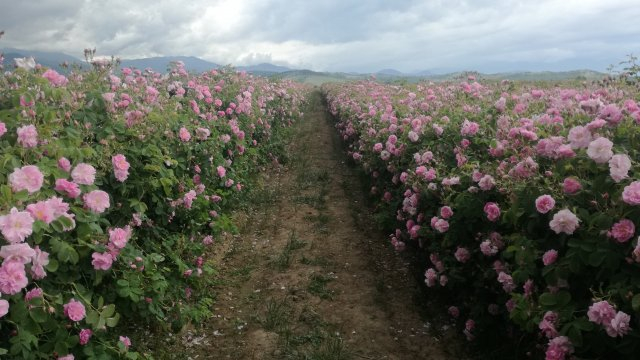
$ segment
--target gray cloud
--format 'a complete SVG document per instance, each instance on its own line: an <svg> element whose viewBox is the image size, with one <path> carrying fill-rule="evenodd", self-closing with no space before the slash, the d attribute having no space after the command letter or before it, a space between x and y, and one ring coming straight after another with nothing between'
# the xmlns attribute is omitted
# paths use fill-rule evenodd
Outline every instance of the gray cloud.
<svg viewBox="0 0 640 360"><path fill-rule="evenodd" d="M626 54L640 51L640 28L637 24L640 13L636 0L543 0L539 1L485 0L429 0L366 1L346 0L307 1L303 0L195 0L187 1L119 0L111 1L89 0L35 0L19 2L1 8L0 25L6 32L0 46L65 52L79 57L85 47L96 47L99 54L132 57L167 55L194 55L219 63L247 64L265 62L323 70L346 71L372 71L392 67L404 71L429 69L498 71L591 68L598 70L624 59Z"/></svg>

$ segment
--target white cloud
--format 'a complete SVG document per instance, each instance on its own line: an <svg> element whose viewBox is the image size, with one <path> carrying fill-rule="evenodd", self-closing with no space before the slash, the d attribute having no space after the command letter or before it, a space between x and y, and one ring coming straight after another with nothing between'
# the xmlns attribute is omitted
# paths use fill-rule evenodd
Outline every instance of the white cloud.
<svg viewBox="0 0 640 360"><path fill-rule="evenodd" d="M470 1L460 0L397 0L393 2L348 0L307 1L303 0L195 0L189 1L117 0L113 1L85 0L50 0L52 1L16 2L0 14L0 22L7 33L1 41L0 46L63 51L79 57L85 47L96 47L99 54L132 57L167 55L194 55L216 62L242 64L270 62L320 70L373 71L390 67L405 71L428 69L496 71L522 69L559 69L591 67L600 70L623 59L626 54L640 51L640 29L637 25L640 9L636 0L543 0L539 1L485 0Z"/></svg>

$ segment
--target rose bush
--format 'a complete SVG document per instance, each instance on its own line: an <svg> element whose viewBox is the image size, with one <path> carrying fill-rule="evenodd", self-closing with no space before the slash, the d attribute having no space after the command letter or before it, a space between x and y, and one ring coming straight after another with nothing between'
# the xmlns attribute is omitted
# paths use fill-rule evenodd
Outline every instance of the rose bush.
<svg viewBox="0 0 640 360"><path fill-rule="evenodd" d="M15 358L33 359L74 356L99 359L119 357L138 358L134 345L122 332L133 323L149 322L178 328L188 321L199 321L209 315L213 296L204 290L216 265L207 260L207 249L222 232L234 230L228 212L243 196L243 189L262 164L280 156L282 133L301 115L304 87L286 81L274 82L224 68L197 75L188 73L179 62L166 74L126 68L120 70L108 62L95 62L92 71L71 71L67 76L39 66L22 66L0 76L0 230L2 234L0 276L0 352ZM117 324L124 318L128 324Z"/></svg>
<svg viewBox="0 0 640 360"><path fill-rule="evenodd" d="M640 345L640 248L635 225L640 223L639 147L640 143L640 95L637 89L616 81L598 85L552 86L542 84L482 83L470 78L457 83L425 83L408 86L386 85L371 82L325 85L323 89L330 110L354 160L369 174L383 224L393 230L390 239L396 249L415 248L423 255L427 292L444 300L443 315L453 314L460 330L479 347L486 346L522 353L532 352L548 359L566 359L572 354L590 357L633 358Z"/></svg>

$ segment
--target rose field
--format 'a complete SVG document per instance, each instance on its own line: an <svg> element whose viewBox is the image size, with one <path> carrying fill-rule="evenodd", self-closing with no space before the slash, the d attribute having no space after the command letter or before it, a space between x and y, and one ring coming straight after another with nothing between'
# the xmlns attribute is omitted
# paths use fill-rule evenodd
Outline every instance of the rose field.
<svg viewBox="0 0 640 360"><path fill-rule="evenodd" d="M280 134L299 117L304 88L293 83L268 81L228 69L214 70L197 76L188 74L179 63L167 75L125 68L115 72L109 62L94 62L92 71L72 72L66 76L27 62L0 77L0 144L2 148L0 172L0 228L3 238L0 273L1 353L13 358L36 359L71 359L75 356L94 359L139 358L126 331L133 324L164 324L178 328L190 321L199 321L211 315L212 294L204 292L215 266L207 259L207 247L213 246L220 234L234 229L227 213L242 196L257 170L281 152Z"/></svg>
<svg viewBox="0 0 640 360"><path fill-rule="evenodd" d="M636 358L640 343L640 246L635 225L640 223L640 183L637 179L640 138L639 89L622 81L608 81L598 84L544 84L476 81L472 75L457 83L423 83L416 86L381 85L372 81L324 86L328 107L348 148L350 157L368 174L380 219L391 231L390 242L398 251L417 250L422 261L427 295L442 300L439 308L431 310L449 318L472 345L507 350L507 358L527 357L552 359L585 358Z"/></svg>
<svg viewBox="0 0 640 360"><path fill-rule="evenodd" d="M119 67L118 61L93 61L91 69L70 68L63 74L22 58L15 66L6 64L0 80L0 335L0 356L15 359L209 358L296 359L502 358L509 359L633 359L640 350L640 190L640 91L634 76L606 79L600 82L522 82L481 80L467 75L458 81L385 84L372 80L325 84L319 89L291 81L256 76L227 67L194 75L178 61L165 73ZM167 334L182 334L197 330L207 342L191 340L190 346L204 346L198 356L160 348ZM355 184L368 188L361 202ZM461 348L464 354L439 349L448 347ZM329 145L335 134L338 146Z"/></svg>

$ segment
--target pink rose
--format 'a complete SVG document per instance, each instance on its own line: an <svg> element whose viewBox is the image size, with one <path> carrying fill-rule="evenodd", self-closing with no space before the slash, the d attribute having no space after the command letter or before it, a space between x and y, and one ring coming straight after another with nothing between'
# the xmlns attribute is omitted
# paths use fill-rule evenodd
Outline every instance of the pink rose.
<svg viewBox="0 0 640 360"><path fill-rule="evenodd" d="M35 253L32 259L32 265L31 270L33 279L37 280L42 279L47 276L44 267L49 264L49 253L44 251L40 250L39 245L34 248Z"/></svg>
<svg viewBox="0 0 640 360"><path fill-rule="evenodd" d="M587 148L593 139L591 132L588 128L581 126L576 126L569 131L568 138L570 142L570 146L574 149Z"/></svg>
<svg viewBox="0 0 640 360"><path fill-rule="evenodd" d="M188 142L191 138L191 135L188 130L184 127L182 127L179 131L179 136L180 140L184 142Z"/></svg>
<svg viewBox="0 0 640 360"><path fill-rule="evenodd" d="M55 190L65 194L66 195L71 198L77 198L81 193L79 185L73 182L71 182L65 179L57 179L56 182Z"/></svg>
<svg viewBox="0 0 640 360"><path fill-rule="evenodd" d="M588 310L587 314L590 321L602 325L609 324L616 314L615 310L612 305L605 301L600 301L591 305Z"/></svg>
<svg viewBox="0 0 640 360"><path fill-rule="evenodd" d="M443 206L440 210L440 214L443 219L449 219L453 214L453 213L452 209L448 206Z"/></svg>
<svg viewBox="0 0 640 360"><path fill-rule="evenodd" d="M484 211L488 219L488 220L493 222L497 221L500 216L501 212L499 207L497 203L491 202L487 202L484 207Z"/></svg>
<svg viewBox="0 0 640 360"><path fill-rule="evenodd" d="M9 311L9 306L10 308L8 301L4 299L0 299L0 318L5 316Z"/></svg>
<svg viewBox="0 0 640 360"><path fill-rule="evenodd" d="M563 209L556 213L552 219L549 224L551 229L557 234L564 233L570 235L578 228L580 220L577 217L577 216L567 209Z"/></svg>
<svg viewBox="0 0 640 360"><path fill-rule="evenodd" d="M66 172L67 172L71 171L71 164L69 160L67 158L63 157L59 159L58 160L58 167Z"/></svg>
<svg viewBox="0 0 640 360"><path fill-rule="evenodd" d="M635 227L634 223L630 220L627 219L623 219L613 225L609 233L617 242L621 243L625 243L633 237L635 233Z"/></svg>
<svg viewBox="0 0 640 360"><path fill-rule="evenodd" d="M25 266L21 261L13 259L14 260L5 260L0 267L0 293L13 295L18 293L27 286L28 282L25 270Z"/></svg>
<svg viewBox="0 0 640 360"><path fill-rule="evenodd" d="M555 200L549 195L544 194L546 195L539 196L535 201L535 205L538 212L544 214L548 212L554 208L555 204Z"/></svg>
<svg viewBox="0 0 640 360"><path fill-rule="evenodd" d="M219 177L225 177L226 173L226 169L222 166L217 166L216 170Z"/></svg>
<svg viewBox="0 0 640 360"><path fill-rule="evenodd" d="M601 164L607 162L613 155L612 149L613 143L608 139L604 137L600 137L592 141L589 145L587 151L587 155L597 163Z"/></svg>
<svg viewBox="0 0 640 360"><path fill-rule="evenodd" d="M85 318L86 313L84 305L80 302L75 300L76 299L71 299L68 303L63 305L64 311L64 315L68 317L71 320L76 322L80 321Z"/></svg>
<svg viewBox="0 0 640 360"><path fill-rule="evenodd" d="M629 315L619 310L609 324L605 324L605 329L607 333L610 337L618 337L618 336L622 337L628 333L631 329L629 325L631 319Z"/></svg>
<svg viewBox="0 0 640 360"><path fill-rule="evenodd" d="M28 165L18 169L14 169L14 172L9 175L8 179L13 191L17 192L23 190L27 190L31 194L36 192L40 190L43 184L44 179L44 175L40 171L38 167L33 165Z"/></svg>
<svg viewBox="0 0 640 360"><path fill-rule="evenodd" d="M49 202L43 201L39 201L39 202L27 205L27 210L35 220L39 220L49 224L55 219L54 208L50 206Z"/></svg>
<svg viewBox="0 0 640 360"><path fill-rule="evenodd" d="M129 174L128 170L130 165L127 161L125 156L121 154L118 154L112 157L112 164L114 172L114 175L119 182L124 182L127 178Z"/></svg>
<svg viewBox="0 0 640 360"><path fill-rule="evenodd" d="M464 136L472 136L476 134L479 130L479 126L478 123L467 121L469 120L465 119L462 125L461 130L461 135Z"/></svg>
<svg viewBox="0 0 640 360"><path fill-rule="evenodd" d="M468 250L467 249L462 247L458 247L454 255L454 256L458 262L465 263L470 259L470 254Z"/></svg>
<svg viewBox="0 0 640 360"><path fill-rule="evenodd" d="M93 333L91 329L81 329L79 333L79 341L80 345L86 345L89 341Z"/></svg>
<svg viewBox="0 0 640 360"><path fill-rule="evenodd" d="M109 230L109 240L110 244L113 244L116 248L121 249L125 247L132 234L131 228L128 225L123 228L114 228Z"/></svg>
<svg viewBox="0 0 640 360"><path fill-rule="evenodd" d="M0 248L0 255L5 261L9 260L13 260L18 261L24 264L27 264L31 262L32 258L35 254L35 252L29 244L23 243L16 243L18 244L5 245Z"/></svg>
<svg viewBox="0 0 640 360"><path fill-rule="evenodd" d="M573 194L577 192L581 189L581 185L579 181L577 179L571 178L565 178L563 184L563 191L567 194Z"/></svg>
<svg viewBox="0 0 640 360"><path fill-rule="evenodd" d="M125 347L125 348L129 348L132 344L129 338L125 336L119 336L119 341L122 342Z"/></svg>
<svg viewBox="0 0 640 360"><path fill-rule="evenodd" d="M548 347L545 353L545 360L565 360L566 356L571 354L575 351L568 337L564 336L557 336L549 341Z"/></svg>
<svg viewBox="0 0 640 360"><path fill-rule="evenodd" d="M550 265L556 262L558 256L558 252L556 250L552 249L545 252L542 257L543 264L546 266Z"/></svg>
<svg viewBox="0 0 640 360"><path fill-rule="evenodd" d="M0 216L0 230L2 234L9 243L16 243L23 242L26 238L32 234L34 221L31 215L26 211L18 211L14 206L8 215Z"/></svg>
<svg viewBox="0 0 640 360"><path fill-rule="evenodd" d="M629 185L625 187L623 191L622 196L624 202L630 205L640 205L640 181L634 181Z"/></svg>
<svg viewBox="0 0 640 360"><path fill-rule="evenodd" d="M486 191L490 190L494 187L495 183L495 179L490 175L484 175L483 177L479 179L478 184L481 190Z"/></svg>
<svg viewBox="0 0 640 360"><path fill-rule="evenodd" d="M103 213L106 209L110 207L109 196L107 193L101 190L94 190L84 195L83 200L86 208L90 209L93 213Z"/></svg>
<svg viewBox="0 0 640 360"><path fill-rule="evenodd" d="M95 270L108 270L112 267L113 261L113 257L108 253L102 253L94 252L92 255L92 264Z"/></svg>
<svg viewBox="0 0 640 360"><path fill-rule="evenodd" d="M624 179L628 178L628 172L631 168L631 161L629 157L625 154L616 154L609 160L610 174L613 180L617 183Z"/></svg>
<svg viewBox="0 0 640 360"><path fill-rule="evenodd" d="M38 140L37 138L38 134L35 125L27 125L18 128L17 131L18 138L18 142L22 147L27 148L32 148L38 146Z"/></svg>
<svg viewBox="0 0 640 360"><path fill-rule="evenodd" d="M88 164L84 163L80 163L75 167L71 173L72 178L75 183L83 185L91 185L95 182L96 169L92 166Z"/></svg>

